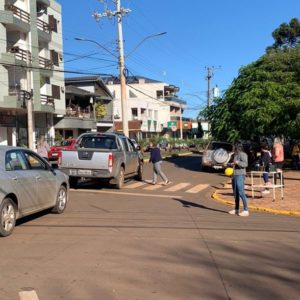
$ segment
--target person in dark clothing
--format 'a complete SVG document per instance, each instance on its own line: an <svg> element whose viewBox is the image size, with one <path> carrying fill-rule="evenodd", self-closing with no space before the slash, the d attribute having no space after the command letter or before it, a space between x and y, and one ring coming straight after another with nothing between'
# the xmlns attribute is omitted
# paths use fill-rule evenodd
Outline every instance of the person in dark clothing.
<svg viewBox="0 0 300 300"><path fill-rule="evenodd" d="M161 167L162 159L161 155L160 150L157 146L157 144L153 142L151 142L150 145L150 161L153 165L153 179L152 184L154 184L154 186L157 182L157 175L160 175L163 180L165 185L166 185L170 182L169 181L165 174L162 172Z"/></svg>
<svg viewBox="0 0 300 300"><path fill-rule="evenodd" d="M269 189L267 187L270 183L269 180L269 176L270 166L272 162L272 155L267 144L265 143L264 142L261 146L261 150L260 165L261 165L264 172L263 174L263 178L265 186L266 186L264 190L263 189L262 194L266 194L270 193Z"/></svg>

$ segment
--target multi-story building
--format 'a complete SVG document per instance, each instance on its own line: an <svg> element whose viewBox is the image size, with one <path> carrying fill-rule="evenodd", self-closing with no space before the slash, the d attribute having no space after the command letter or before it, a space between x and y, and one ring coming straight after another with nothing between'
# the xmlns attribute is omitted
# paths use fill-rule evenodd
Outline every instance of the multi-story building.
<svg viewBox="0 0 300 300"><path fill-rule="evenodd" d="M99 76L85 76L81 77L66 78L65 80L66 92L65 90L66 98L66 115L55 117L55 129L57 138L63 137L61 138L78 137L82 132L93 131L104 132L112 130L113 124L113 98L110 92Z"/></svg>
<svg viewBox="0 0 300 300"><path fill-rule="evenodd" d="M54 132L53 115L65 115L65 97L62 35L61 6L55 0L0 0L0 80L1 84L0 95L0 145L27 145L28 134L32 134L33 143L39 135L45 135L51 144L54 139ZM28 101L32 101L32 111L28 109ZM32 116L33 122L28 122L28 113ZM32 124L32 131L27 129L31 129L28 124Z"/></svg>
<svg viewBox="0 0 300 300"><path fill-rule="evenodd" d="M155 135L160 135L166 133L168 130L169 121L172 120L171 116L180 116L185 108L186 103L177 97L176 92L180 89L162 82L139 76L135 76L133 77L127 77L126 80L127 105L128 123L130 137L138 139ZM122 117L121 94L119 78L109 77L102 78L114 97L114 122L115 130L122 131Z"/></svg>

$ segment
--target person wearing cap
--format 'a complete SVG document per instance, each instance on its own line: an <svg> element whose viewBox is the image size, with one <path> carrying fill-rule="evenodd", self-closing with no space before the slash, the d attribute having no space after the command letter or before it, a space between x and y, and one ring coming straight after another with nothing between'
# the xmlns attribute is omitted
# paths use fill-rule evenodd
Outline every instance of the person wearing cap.
<svg viewBox="0 0 300 300"><path fill-rule="evenodd" d="M246 169L248 165L248 158L247 154L243 151L243 147L241 143L236 143L234 149L234 155L233 164L234 172L232 181L232 185L234 194L235 202L235 209L230 211L229 210L229 214L245 217L249 216L248 206L247 202L247 198L244 189L244 185L246 173ZM244 211L240 212L240 198L242 199L243 205L243 210Z"/></svg>

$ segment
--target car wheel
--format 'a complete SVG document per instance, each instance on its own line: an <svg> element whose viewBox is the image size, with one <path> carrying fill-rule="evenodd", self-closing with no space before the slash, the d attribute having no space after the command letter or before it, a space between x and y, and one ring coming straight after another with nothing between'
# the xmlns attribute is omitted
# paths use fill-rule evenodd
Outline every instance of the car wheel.
<svg viewBox="0 0 300 300"><path fill-rule="evenodd" d="M123 187L124 183L124 178L125 174L124 174L125 172L123 167L120 167L119 173L118 174L116 178L116 187L117 189L121 189Z"/></svg>
<svg viewBox="0 0 300 300"><path fill-rule="evenodd" d="M76 190L78 183L78 178L76 177L69 177L69 184L71 188L75 188Z"/></svg>
<svg viewBox="0 0 300 300"><path fill-rule="evenodd" d="M12 232L15 226L16 220L16 214L15 205L13 201L9 198L5 198L7 199L4 199L0 206L0 236L4 237L10 235Z"/></svg>
<svg viewBox="0 0 300 300"><path fill-rule="evenodd" d="M59 214L63 213L66 207L67 203L67 189L63 186L61 186L58 192L58 193L55 206L53 207L52 212L55 213Z"/></svg>
<svg viewBox="0 0 300 300"><path fill-rule="evenodd" d="M141 181L143 180L143 164L141 163L138 168L137 175L135 177L136 180Z"/></svg>

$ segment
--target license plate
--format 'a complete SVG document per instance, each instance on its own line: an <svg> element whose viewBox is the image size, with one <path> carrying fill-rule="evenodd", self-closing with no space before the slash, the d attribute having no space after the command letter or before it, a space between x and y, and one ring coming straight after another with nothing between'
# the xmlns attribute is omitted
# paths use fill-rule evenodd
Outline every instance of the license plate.
<svg viewBox="0 0 300 300"><path fill-rule="evenodd" d="M69 170L69 175L77 175L77 170Z"/></svg>
<svg viewBox="0 0 300 300"><path fill-rule="evenodd" d="M91 170L78 170L78 175L91 175L92 174Z"/></svg>
<svg viewBox="0 0 300 300"><path fill-rule="evenodd" d="M58 156L58 153L53 153L52 156Z"/></svg>

